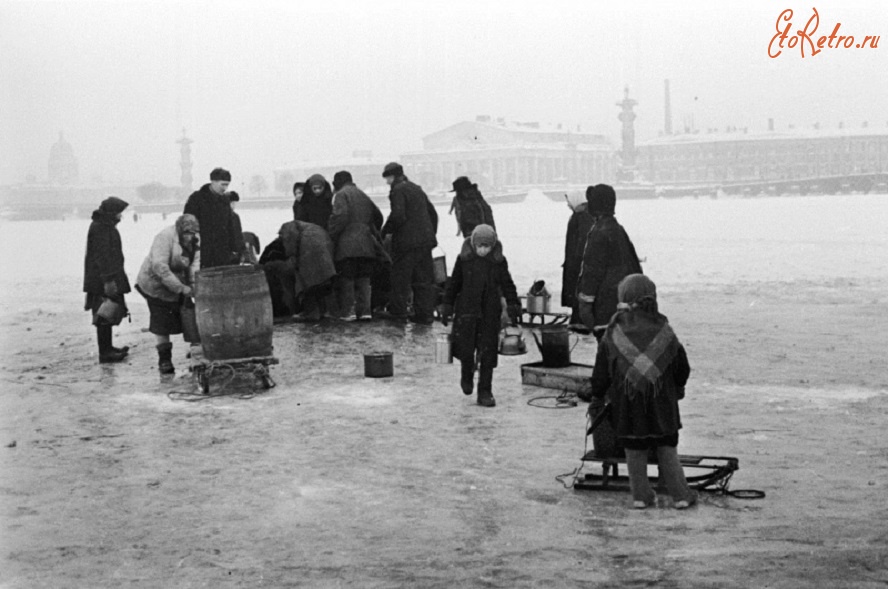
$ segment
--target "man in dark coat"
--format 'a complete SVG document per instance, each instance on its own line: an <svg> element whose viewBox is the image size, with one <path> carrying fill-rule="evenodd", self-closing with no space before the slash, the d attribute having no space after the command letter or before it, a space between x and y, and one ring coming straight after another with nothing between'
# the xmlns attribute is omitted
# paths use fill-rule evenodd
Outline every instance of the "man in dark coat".
<svg viewBox="0 0 888 589"><path fill-rule="evenodd" d="M569 323L572 329L588 333L588 329L583 325L579 313L579 307L576 294L579 277L583 262L583 258L587 235L594 224L595 218L588 213L588 202L583 202L574 208L568 223L566 235L562 280L561 305L573 309Z"/></svg>
<svg viewBox="0 0 888 589"><path fill-rule="evenodd" d="M208 268L239 263L240 253L244 249L242 235L235 235L235 225L227 189L231 180L230 172L221 168L215 168L210 175L210 183L205 185L190 195L184 208L184 214L190 214L197 218L201 229L200 241L201 259L201 268Z"/></svg>
<svg viewBox="0 0 888 589"><path fill-rule="evenodd" d="M592 330L599 341L604 329L617 309L617 287L622 279L631 274L641 274L642 270L634 246L626 232L614 217L616 198L614 189L610 185L599 184L587 188L588 213L597 218L588 234L584 250L583 261L577 292L580 314L586 327Z"/></svg>
<svg viewBox="0 0 888 589"><path fill-rule="evenodd" d="M116 226L120 221L128 203L114 196L105 199L92 215L92 222L88 231L84 270L85 309L92 312L94 325L96 326L100 363L110 363L123 361L128 352L128 347L117 348L112 345L112 327L96 315L105 298L110 299L125 308L124 295L132 290L124 269L124 258L120 235Z"/></svg>
<svg viewBox="0 0 888 589"><path fill-rule="evenodd" d="M461 388L465 395L472 394L476 355L479 363L478 404L490 407L496 405L492 393L492 375L498 359L498 335L501 329L502 309L502 298L506 300L509 318L516 324L520 318L521 306L501 245L492 227L483 224L476 227L472 234L465 240L444 295L442 309L442 320L445 324L454 315L454 325L452 331L453 355L461 361Z"/></svg>
<svg viewBox="0 0 888 589"><path fill-rule="evenodd" d="M386 165L382 175L390 186L390 196L391 212L382 230L383 237L392 234L392 272L391 276L392 292L388 310L391 317L398 321L406 320L408 300L412 289L414 313L411 319L417 323L432 324L436 293L435 289L432 250L437 244L436 236L438 219L435 209L422 189L407 178L400 164L392 162Z"/></svg>
<svg viewBox="0 0 888 589"><path fill-rule="evenodd" d="M232 211L231 218L231 231L237 241L238 248L234 251L237 253L239 262L247 261L249 257L246 250L246 243L240 218L236 211L240 199L239 194L235 191L229 191L227 194L229 198L229 203Z"/></svg>
<svg viewBox="0 0 888 589"><path fill-rule="evenodd" d="M294 202L294 213L297 221L310 222L327 230L330 216L332 212L332 206L333 192L328 181L320 174L314 174L308 178L305 184L305 193L300 202L300 206L298 212Z"/></svg>
<svg viewBox="0 0 888 589"><path fill-rule="evenodd" d="M380 234L383 216L376 204L354 184L350 172L340 171L334 175L333 185L336 191L333 198L333 211L329 220L329 234L334 244L334 258L338 274L339 303L342 320L349 321L371 319L371 281L377 258L384 254Z"/></svg>
<svg viewBox="0 0 888 589"><path fill-rule="evenodd" d="M451 212L455 211L458 224L458 230L457 235L470 236L475 227L481 224L486 224L496 229L491 208L477 188L477 184L473 184L467 176L459 176L452 184L453 188L451 192L456 192L451 207Z"/></svg>

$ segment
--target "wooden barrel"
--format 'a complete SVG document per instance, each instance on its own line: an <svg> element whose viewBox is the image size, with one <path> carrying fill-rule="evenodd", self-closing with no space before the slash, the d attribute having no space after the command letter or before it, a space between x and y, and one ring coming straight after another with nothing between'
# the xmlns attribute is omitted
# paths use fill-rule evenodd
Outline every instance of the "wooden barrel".
<svg viewBox="0 0 888 589"><path fill-rule="evenodd" d="M201 270L196 274L195 305L197 324L205 357L210 361L272 356L273 319L272 306L267 280L263 271L252 266L238 266L221 266Z"/></svg>

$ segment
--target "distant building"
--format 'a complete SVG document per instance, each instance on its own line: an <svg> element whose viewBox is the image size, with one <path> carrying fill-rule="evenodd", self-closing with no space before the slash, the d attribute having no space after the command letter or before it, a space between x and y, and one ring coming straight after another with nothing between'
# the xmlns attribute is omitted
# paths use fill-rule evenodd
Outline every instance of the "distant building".
<svg viewBox="0 0 888 589"><path fill-rule="evenodd" d="M605 137L560 125L542 125L537 122L510 122L500 118L494 120L488 116L478 116L475 121L458 123L423 137L423 151L405 153L399 160L404 166L408 176L428 190L449 190L455 177L466 175L485 189L504 189L537 185L568 184L610 181L614 176L617 163L614 148Z"/></svg>
<svg viewBox="0 0 888 589"><path fill-rule="evenodd" d="M888 127L881 130L865 125L854 129L843 127L828 130L814 129L808 131L792 130L785 132L774 131L749 133L744 129L733 129L727 132L689 133L664 136L639 144L637 166L642 177L658 185L705 184L725 184L746 182L775 181L858 174L888 173Z"/></svg>
<svg viewBox="0 0 888 589"><path fill-rule="evenodd" d="M62 132L60 130L58 141L51 146L48 164L48 179L50 183L66 185L76 183L78 179L78 165L71 145L65 140Z"/></svg>

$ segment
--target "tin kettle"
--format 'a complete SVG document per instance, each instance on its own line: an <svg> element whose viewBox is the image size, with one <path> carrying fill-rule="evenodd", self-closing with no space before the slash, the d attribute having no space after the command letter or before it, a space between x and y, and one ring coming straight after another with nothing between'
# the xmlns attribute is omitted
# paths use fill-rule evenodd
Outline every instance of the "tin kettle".
<svg viewBox="0 0 888 589"><path fill-rule="evenodd" d="M512 326L507 326L500 333L499 347L498 351L500 355L522 355L527 353L527 347L523 336L523 332L520 327Z"/></svg>

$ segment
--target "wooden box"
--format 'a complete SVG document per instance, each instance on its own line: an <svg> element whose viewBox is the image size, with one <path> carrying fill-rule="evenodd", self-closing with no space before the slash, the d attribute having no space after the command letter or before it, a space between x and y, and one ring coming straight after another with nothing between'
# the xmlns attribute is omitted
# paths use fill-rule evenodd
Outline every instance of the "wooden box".
<svg viewBox="0 0 888 589"><path fill-rule="evenodd" d="M537 362L521 365L522 380L523 384L565 391L588 393L593 369L593 365L575 364L558 368L544 366L542 362Z"/></svg>

